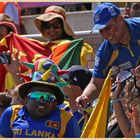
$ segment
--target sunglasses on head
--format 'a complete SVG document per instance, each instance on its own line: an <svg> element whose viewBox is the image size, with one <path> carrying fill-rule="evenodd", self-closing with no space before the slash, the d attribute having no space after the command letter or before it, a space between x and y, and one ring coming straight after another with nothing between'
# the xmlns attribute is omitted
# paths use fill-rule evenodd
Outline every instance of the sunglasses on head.
<svg viewBox="0 0 140 140"><path fill-rule="evenodd" d="M60 23L55 23L51 24L47 22L43 22L42 25L44 29L49 29L53 28L54 29L58 29L62 27L62 24Z"/></svg>
<svg viewBox="0 0 140 140"><path fill-rule="evenodd" d="M34 92L30 92L27 97L30 99L33 99L39 101L42 96L46 102L52 102L56 100L56 97L52 94L48 92L32 91Z"/></svg>

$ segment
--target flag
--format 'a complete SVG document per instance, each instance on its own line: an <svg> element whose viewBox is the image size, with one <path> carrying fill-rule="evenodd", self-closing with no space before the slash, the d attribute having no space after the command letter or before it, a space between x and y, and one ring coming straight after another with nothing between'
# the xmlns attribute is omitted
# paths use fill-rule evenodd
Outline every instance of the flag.
<svg viewBox="0 0 140 140"><path fill-rule="evenodd" d="M8 35L0 42L0 52L10 50L11 53L15 55L16 54L18 53L18 57L21 62L26 62L33 63L38 59L46 57L48 57L54 61L61 69L66 69L73 65L80 65L85 67L87 63L87 55L92 54L93 54L93 49L89 44L85 43L84 43L83 39L76 39L71 41L69 40L60 40L49 42L46 43L31 39L25 38L22 37L14 33L12 33ZM0 79L0 91L2 91L6 89L10 89L15 86L15 84L10 73L7 73L3 65L0 65L0 72L1 70ZM20 65L21 73L28 71L27 67Z"/></svg>
<svg viewBox="0 0 140 140"><path fill-rule="evenodd" d="M33 63L36 60L40 58L48 57L51 53L51 49L50 49L48 44L46 47L45 43L35 40L21 37L20 35L13 33L8 34L5 38L1 40L0 45L0 52L6 51L10 50L11 54L16 55L14 54L18 54L18 59L22 62L29 62ZM0 64L0 91L4 91L6 89L10 89L15 86L15 82L14 84L11 74L10 76L10 73L7 73L6 70L2 64ZM22 73L28 70L26 66L21 65L20 68Z"/></svg>
<svg viewBox="0 0 140 140"><path fill-rule="evenodd" d="M80 65L84 67L86 67L87 63L87 55L92 54L93 54L93 49L89 44L85 43L84 42L82 38L78 39L76 39L71 41L69 40L65 41L64 43L62 42L58 44L57 45L55 48L53 48L51 57L50 58L62 69L67 69L73 65Z"/></svg>
<svg viewBox="0 0 140 140"><path fill-rule="evenodd" d="M85 127L81 136L83 138L105 138L107 125L108 110L109 98L110 100L111 87L112 83L111 78L112 70L110 70L108 75L107 78L106 78L104 83L102 89L98 98L98 101L96 105L94 110L93 110L87 123Z"/></svg>

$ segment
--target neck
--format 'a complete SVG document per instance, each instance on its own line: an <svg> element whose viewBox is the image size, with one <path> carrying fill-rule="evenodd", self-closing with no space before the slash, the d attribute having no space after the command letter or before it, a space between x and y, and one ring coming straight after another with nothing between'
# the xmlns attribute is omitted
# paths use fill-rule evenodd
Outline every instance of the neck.
<svg viewBox="0 0 140 140"><path fill-rule="evenodd" d="M69 99L70 106L72 110L73 113L77 111L78 110L76 105L75 100L71 99Z"/></svg>
<svg viewBox="0 0 140 140"><path fill-rule="evenodd" d="M130 42L131 38L130 30L129 29L127 24L125 22L124 24L125 24L124 29L123 33L124 31L124 35L123 35L121 40L120 43L127 46Z"/></svg>

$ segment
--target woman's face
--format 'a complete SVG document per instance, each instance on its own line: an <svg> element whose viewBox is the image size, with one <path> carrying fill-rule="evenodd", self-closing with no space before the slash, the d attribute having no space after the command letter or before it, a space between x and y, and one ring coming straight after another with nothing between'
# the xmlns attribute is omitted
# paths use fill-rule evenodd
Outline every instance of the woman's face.
<svg viewBox="0 0 140 140"><path fill-rule="evenodd" d="M45 37L50 39L52 41L63 39L65 32L63 26L63 22L60 18L56 18L54 19L53 19L47 22L42 23L42 32Z"/></svg>
<svg viewBox="0 0 140 140"><path fill-rule="evenodd" d="M6 26L0 25L0 40L1 40L8 34L9 34L8 28Z"/></svg>

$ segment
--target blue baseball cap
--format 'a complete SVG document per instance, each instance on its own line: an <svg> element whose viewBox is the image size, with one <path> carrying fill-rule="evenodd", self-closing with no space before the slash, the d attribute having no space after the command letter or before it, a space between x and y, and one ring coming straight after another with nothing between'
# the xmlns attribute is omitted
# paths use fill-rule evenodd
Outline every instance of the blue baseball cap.
<svg viewBox="0 0 140 140"><path fill-rule="evenodd" d="M104 28L105 28L112 18L117 17L120 13L120 9L118 7L111 3L103 3L101 4L97 7L93 13L94 26L92 30L92 31L95 30L100 30Z"/></svg>

